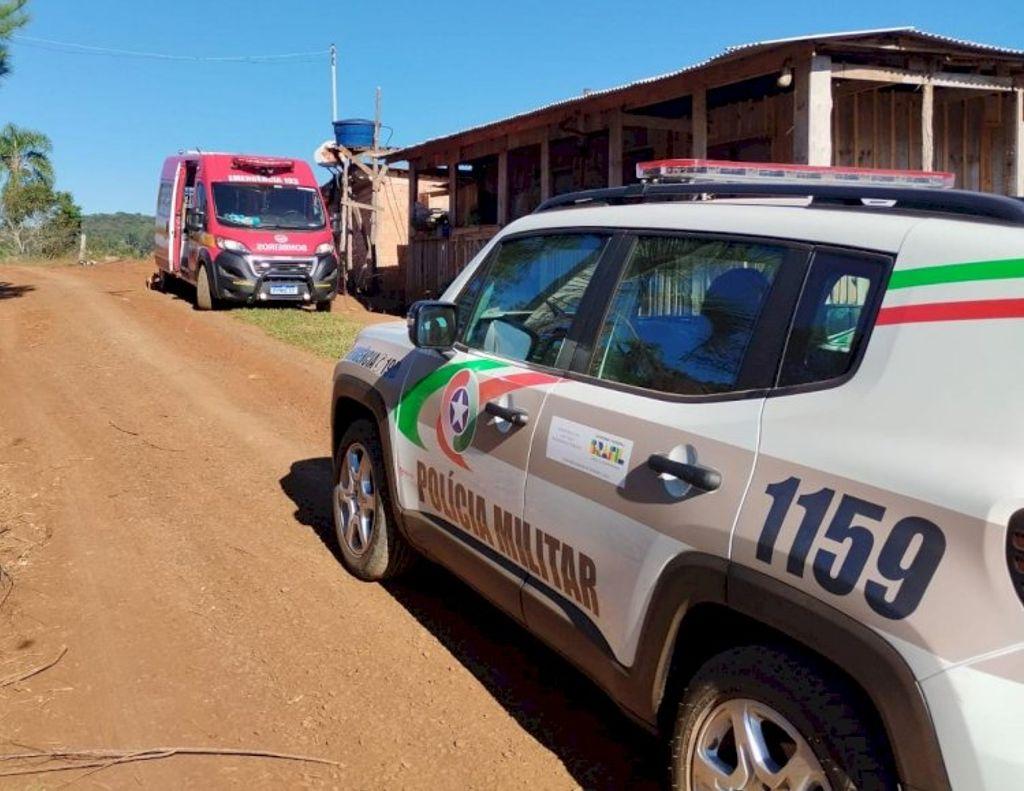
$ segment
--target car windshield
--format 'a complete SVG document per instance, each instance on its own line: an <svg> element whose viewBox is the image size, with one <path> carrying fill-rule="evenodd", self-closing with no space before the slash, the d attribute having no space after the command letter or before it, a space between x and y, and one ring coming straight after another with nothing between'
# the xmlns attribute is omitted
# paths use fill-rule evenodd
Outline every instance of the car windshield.
<svg viewBox="0 0 1024 791"><path fill-rule="evenodd" d="M268 229L285 229L294 230L323 228L325 223L322 205L318 192L314 188L271 185L233 184L220 182L212 185L217 221L228 226Z"/></svg>

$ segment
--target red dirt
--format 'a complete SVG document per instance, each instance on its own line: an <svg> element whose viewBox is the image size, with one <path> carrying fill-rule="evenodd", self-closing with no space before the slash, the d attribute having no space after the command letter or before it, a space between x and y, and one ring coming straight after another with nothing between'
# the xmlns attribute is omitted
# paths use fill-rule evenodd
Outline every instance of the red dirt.
<svg viewBox="0 0 1024 791"><path fill-rule="evenodd" d="M149 748L163 746L242 748L298 753L340 761L341 768L232 756L187 756L102 769L0 779L0 788L53 788L78 778L77 788L167 787L508 788L641 787L660 781L663 756L653 740L631 725L592 685L446 572L429 565L387 588L347 577L333 553L329 509L328 406L332 363L282 344L224 313L196 313L181 299L144 290L147 264L115 263L86 269L0 267L0 563L16 581L0 613L0 682L67 652L57 665L22 682L0 687L0 754L35 748Z"/></svg>

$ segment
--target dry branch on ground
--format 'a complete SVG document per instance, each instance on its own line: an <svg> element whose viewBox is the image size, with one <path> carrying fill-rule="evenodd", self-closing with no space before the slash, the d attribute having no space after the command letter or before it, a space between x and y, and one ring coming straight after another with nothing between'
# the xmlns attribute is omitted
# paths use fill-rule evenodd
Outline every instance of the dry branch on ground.
<svg viewBox="0 0 1024 791"><path fill-rule="evenodd" d="M262 750L203 747L158 747L149 749L125 750L83 749L66 748L6 754L0 754L0 760L26 764L12 769L0 770L0 777L6 777L89 769L100 770L121 764L169 758L177 755L226 756L280 760L319 764L342 768L343 764L334 760L318 757Z"/></svg>

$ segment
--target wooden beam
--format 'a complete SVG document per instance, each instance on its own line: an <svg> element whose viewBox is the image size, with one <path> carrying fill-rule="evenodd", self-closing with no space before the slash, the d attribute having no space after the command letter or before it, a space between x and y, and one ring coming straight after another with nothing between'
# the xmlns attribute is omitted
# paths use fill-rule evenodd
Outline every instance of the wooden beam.
<svg viewBox="0 0 1024 791"><path fill-rule="evenodd" d="M411 240L415 232L414 225L414 219L415 207L418 196L418 170L416 161L410 161L408 164L408 177L407 226L408 237L407 238Z"/></svg>
<svg viewBox="0 0 1024 791"><path fill-rule="evenodd" d="M934 85L927 83L922 86L922 97L920 121L921 155L922 170L929 171L934 170Z"/></svg>
<svg viewBox="0 0 1024 791"><path fill-rule="evenodd" d="M497 190L497 223L504 226L508 221L509 184L508 181L508 154L507 150L502 150L498 155Z"/></svg>
<svg viewBox="0 0 1024 791"><path fill-rule="evenodd" d="M1008 153L1011 159L1010 178L1006 187L1009 194L1015 196L1024 196L1024 89L1017 88L1014 92L1010 105L1010 112L1007 119L1009 136Z"/></svg>
<svg viewBox="0 0 1024 791"><path fill-rule="evenodd" d="M692 141L691 154L693 158L707 158L708 127L707 118L706 89L701 87L694 90L692 97L691 127Z"/></svg>
<svg viewBox="0 0 1024 791"><path fill-rule="evenodd" d="M448 180L449 202L448 215L449 213L449 224L451 228L457 228L457 198L458 176L458 162L450 160L448 164Z"/></svg>
<svg viewBox="0 0 1024 791"><path fill-rule="evenodd" d="M661 130L673 132L689 131L691 118L666 118L621 112L622 127L638 127L653 130Z"/></svg>
<svg viewBox="0 0 1024 791"><path fill-rule="evenodd" d="M550 151L550 138L546 135L541 141L541 201L543 202L551 197Z"/></svg>
<svg viewBox="0 0 1024 791"><path fill-rule="evenodd" d="M818 55L798 64L795 70L794 105L794 128L793 159L794 163L826 166L831 165L832 150L831 131L832 99L831 81L832 77L831 57Z"/></svg>
<svg viewBox="0 0 1024 791"><path fill-rule="evenodd" d="M623 123L621 110L614 110L610 112L608 127L609 138L608 169L608 177L607 182L609 187L622 186L623 152Z"/></svg>
<svg viewBox="0 0 1024 791"><path fill-rule="evenodd" d="M965 88L988 91L1008 91L1013 89L1013 78L1009 76L997 76L973 74L962 74L950 72L938 72L931 74L904 69L835 63L832 67L832 77L836 79L867 81L890 84L899 84L922 85L929 83L939 87Z"/></svg>

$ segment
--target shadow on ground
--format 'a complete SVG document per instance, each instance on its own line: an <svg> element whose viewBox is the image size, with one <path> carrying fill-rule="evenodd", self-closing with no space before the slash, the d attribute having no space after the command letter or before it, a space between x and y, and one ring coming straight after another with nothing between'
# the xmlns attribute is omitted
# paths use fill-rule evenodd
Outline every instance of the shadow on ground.
<svg viewBox="0 0 1024 791"><path fill-rule="evenodd" d="M656 739L628 720L593 683L450 573L434 564L422 563L407 575L386 585L388 592L444 645L460 663L470 671L522 727L559 757L574 778L583 788L658 788L664 781L667 757ZM313 530L337 558L331 512L331 459L324 457L296 461L279 484L296 506L295 520Z"/></svg>
<svg viewBox="0 0 1024 791"><path fill-rule="evenodd" d="M19 298L30 292L35 290L35 287L31 285L17 285L4 281L0 281L0 300Z"/></svg>

